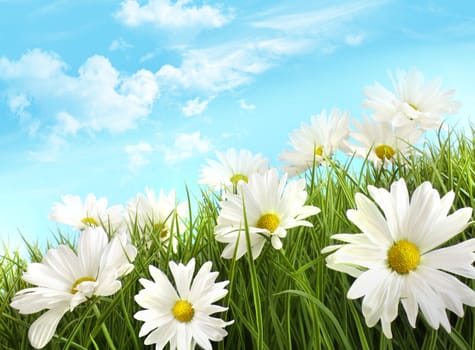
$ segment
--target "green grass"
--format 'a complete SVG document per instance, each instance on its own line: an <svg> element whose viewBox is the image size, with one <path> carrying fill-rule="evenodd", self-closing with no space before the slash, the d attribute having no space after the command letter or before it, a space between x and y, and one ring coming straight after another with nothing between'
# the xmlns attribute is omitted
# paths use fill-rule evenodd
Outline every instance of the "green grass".
<svg viewBox="0 0 475 350"><path fill-rule="evenodd" d="M388 188L393 181L404 176L410 192L424 181L429 181L442 194L452 190L456 195L452 210L464 207L475 207L475 131L473 127L468 134L450 132L446 135L440 133L431 141L414 150L414 156L407 160L409 165L380 170L365 162L356 169L354 161L316 169L307 175L308 203L320 207L321 213L308 219L314 224L313 228L297 228L289 231L282 250L276 251L268 243L256 261L247 256L237 261L220 259L223 245L214 240L214 229L219 210L219 195L202 191L197 199L189 195L189 202L197 201L185 232L180 233L179 245L176 254L155 240L149 248L138 240L138 231L134 235L139 250L134 271L123 279L123 288L116 295L82 304L72 312L68 312L59 324L56 335L45 349L110 349L112 343L118 349L149 349L138 336L142 323L135 320L132 315L140 309L133 299L140 289L139 278L150 278L148 268L151 263L171 275L168 269L168 260L188 262L194 256L198 266L209 260L213 262L213 270L219 271L219 280L229 280L228 294L220 303L229 306L229 310L220 316L226 320L234 319L234 324L227 327L228 335L223 342L214 344L216 349L425 349L474 349L475 309L466 307L463 319L450 314L453 331L449 334L442 329L432 330L419 314L416 329L410 328L402 308L393 326L393 340L384 338L379 325L368 329L361 312L361 300L347 300L346 294L353 280L350 276L326 268L321 249L332 243L329 237L334 233L360 232L346 217L346 211L354 206L354 196L357 191L367 194L367 185ZM27 336L28 327L40 314L20 315L8 305L17 291L28 287L21 277L27 266L27 261L40 261L43 253L36 245L28 245L29 257L22 257L16 252L8 252L0 258L0 349L30 349ZM474 225L470 226L450 244L474 237ZM58 233L52 246L63 243L74 246L74 239ZM469 286L474 287L474 281L464 280Z"/></svg>

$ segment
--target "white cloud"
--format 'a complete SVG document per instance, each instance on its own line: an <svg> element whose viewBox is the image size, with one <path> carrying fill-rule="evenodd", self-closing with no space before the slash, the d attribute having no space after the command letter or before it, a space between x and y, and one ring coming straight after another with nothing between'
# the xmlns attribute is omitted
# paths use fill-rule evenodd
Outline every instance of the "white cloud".
<svg viewBox="0 0 475 350"><path fill-rule="evenodd" d="M364 35L362 34L354 34L352 35L347 35L345 38L345 43L351 46L356 46L360 45L363 41L364 39Z"/></svg>
<svg viewBox="0 0 475 350"><path fill-rule="evenodd" d="M157 81L153 73L147 70L140 70L130 75L123 75L116 70L107 58L98 55L88 58L78 70L78 76L66 74L66 64L55 54L36 49L28 52L15 61L4 57L0 57L0 80L5 81L9 90L21 92L17 96L22 96L20 100L10 102L11 108L18 113L27 113L27 102L37 104L44 114L32 117L44 119L42 123L52 127L57 120L51 120L50 116L55 116L62 112L74 117L81 127L92 131L107 130L115 132L121 132L135 127L138 121L145 118L151 113L154 101L159 97L159 90Z"/></svg>
<svg viewBox="0 0 475 350"><path fill-rule="evenodd" d="M209 140L201 137L200 132L201 131L197 131L193 133L184 133L178 134L172 147L162 146L159 147L164 154L164 158L166 162L171 163L178 163L192 157L196 153L200 154L208 152L211 148L211 144Z"/></svg>
<svg viewBox="0 0 475 350"><path fill-rule="evenodd" d="M109 49L110 51L114 51L125 50L133 47L132 45L127 42L122 38L118 38L118 39L113 40L111 44L109 45Z"/></svg>
<svg viewBox="0 0 475 350"><path fill-rule="evenodd" d="M39 150L31 151L30 150L29 154L32 158L38 161L48 163L55 162L68 146L67 141L61 136L54 132L47 136L43 143L43 146Z"/></svg>
<svg viewBox="0 0 475 350"><path fill-rule="evenodd" d="M154 151L153 147L149 144L144 142L139 142L138 144L132 145L126 145L124 148L128 158L128 167L131 172L136 173L142 168L150 163L150 160L145 155L149 153Z"/></svg>
<svg viewBox="0 0 475 350"><path fill-rule="evenodd" d="M31 114L28 109L31 105L30 100L25 94L22 93L18 94L9 94L7 97L7 103L10 110L13 114L19 118L20 125L27 130L29 136L35 136L40 128L41 123L37 120L32 119Z"/></svg>
<svg viewBox="0 0 475 350"><path fill-rule="evenodd" d="M27 110L31 103L27 96L26 95L21 93L21 94L16 95L12 95L8 97L8 106L11 112L19 117L21 122L24 122L30 119L31 115L29 111Z"/></svg>
<svg viewBox="0 0 475 350"><path fill-rule="evenodd" d="M150 0L142 6L135 0L126 0L121 3L119 11L115 14L116 18L127 26L134 27L146 24L152 24L160 28L171 29L195 27L212 28L217 28L222 26L231 20L231 14L223 14L220 8L208 5L198 6L192 6L190 0L179 0L173 3L168 0Z"/></svg>
<svg viewBox="0 0 475 350"><path fill-rule="evenodd" d="M58 121L57 128L57 133L60 134L67 136L68 135L75 135L77 132L81 127L81 126L77 119L73 117L73 116L66 112L59 112L56 117L57 121Z"/></svg>
<svg viewBox="0 0 475 350"><path fill-rule="evenodd" d="M253 76L269 69L281 58L303 52L308 49L309 42L305 39L297 40L289 40L282 38L278 39L262 40L243 42L235 42L205 49L185 51L181 66L177 67L168 64L161 67L156 75L161 84L188 89L195 89L214 92L228 90L249 82Z"/></svg>
<svg viewBox="0 0 475 350"><path fill-rule="evenodd" d="M318 32L325 32L328 25L351 19L357 14L374 7L380 6L387 1L381 0L364 0L360 1L354 1L336 5L316 10L310 10L298 13L287 13L252 23L254 27L270 29L288 32L306 34Z"/></svg>
<svg viewBox="0 0 475 350"><path fill-rule="evenodd" d="M248 110L252 110L256 108L257 107L253 104L247 104L245 100L244 99L240 99L239 101L240 105L240 108L243 109Z"/></svg>
<svg viewBox="0 0 475 350"><path fill-rule="evenodd" d="M139 62L142 63L147 61L150 60L156 56L156 54L152 52L146 54L141 57L140 56Z"/></svg>
<svg viewBox="0 0 475 350"><path fill-rule="evenodd" d="M201 101L199 97L187 101L186 104L182 109L183 114L187 117L189 117L201 114L207 107L208 103L214 99L214 96L213 96L209 98L202 101Z"/></svg>

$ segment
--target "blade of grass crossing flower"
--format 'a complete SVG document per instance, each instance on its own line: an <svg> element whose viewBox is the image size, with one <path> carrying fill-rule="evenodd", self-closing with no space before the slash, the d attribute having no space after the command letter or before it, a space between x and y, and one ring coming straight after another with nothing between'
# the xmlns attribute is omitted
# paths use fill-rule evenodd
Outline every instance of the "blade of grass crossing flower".
<svg viewBox="0 0 475 350"><path fill-rule="evenodd" d="M248 223L246 211L245 200L244 195L242 199L243 206L244 228L245 228L248 262L250 275L254 306L255 308L256 323L257 329L257 339L256 350L262 350L264 347L264 337L263 339L264 332L261 303L259 286L256 271L254 260L252 254L252 249L251 245L249 228Z"/></svg>

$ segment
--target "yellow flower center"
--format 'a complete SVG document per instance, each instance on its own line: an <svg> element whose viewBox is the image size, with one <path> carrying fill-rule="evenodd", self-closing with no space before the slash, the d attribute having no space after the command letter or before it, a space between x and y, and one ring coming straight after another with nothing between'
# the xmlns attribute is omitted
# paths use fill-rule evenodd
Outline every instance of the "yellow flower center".
<svg viewBox="0 0 475 350"><path fill-rule="evenodd" d="M84 225L92 227L98 227L99 225L99 224L94 218L87 216L88 217L84 217L81 221Z"/></svg>
<svg viewBox="0 0 475 350"><path fill-rule="evenodd" d="M96 280L95 278L86 276L86 277L79 278L79 279L74 282L72 288L71 287L71 292L72 294L76 294L78 292L77 287L77 286L83 282L89 281L91 282L95 282Z"/></svg>
<svg viewBox="0 0 475 350"><path fill-rule="evenodd" d="M395 151L391 146L384 144L383 144L376 146L374 150L378 158L379 158L384 161L384 157L385 158L389 160L394 156L395 152Z"/></svg>
<svg viewBox="0 0 475 350"><path fill-rule="evenodd" d="M314 155L318 156L322 156L323 154L323 146L321 145L317 147L315 147L314 151Z"/></svg>
<svg viewBox="0 0 475 350"><path fill-rule="evenodd" d="M184 300L178 300L175 304L172 310L174 316L178 321L183 322L188 322L193 318L194 314L194 310L192 306L188 301Z"/></svg>
<svg viewBox="0 0 475 350"><path fill-rule="evenodd" d="M168 236L168 228L162 223L158 223L160 224L154 224L153 229L154 233L158 234L160 238L164 238Z"/></svg>
<svg viewBox="0 0 475 350"><path fill-rule="evenodd" d="M272 213L266 213L260 217L256 225L257 227L262 229L266 229L271 233L272 233L276 230L279 225L280 221L279 217Z"/></svg>
<svg viewBox="0 0 475 350"><path fill-rule="evenodd" d="M419 249L412 243L404 239L394 244L389 250L387 254L389 267L400 274L405 274L412 270L416 269L419 264L420 260L420 256Z"/></svg>
<svg viewBox="0 0 475 350"><path fill-rule="evenodd" d="M247 183L248 181L248 177L242 174L234 174L230 179L231 182L235 185L237 185L240 180L241 180Z"/></svg>

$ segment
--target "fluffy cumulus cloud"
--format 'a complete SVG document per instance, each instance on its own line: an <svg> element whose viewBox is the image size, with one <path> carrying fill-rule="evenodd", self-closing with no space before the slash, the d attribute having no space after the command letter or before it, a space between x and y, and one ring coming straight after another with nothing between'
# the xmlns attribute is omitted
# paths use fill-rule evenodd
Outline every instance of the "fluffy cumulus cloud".
<svg viewBox="0 0 475 350"><path fill-rule="evenodd" d="M26 53L17 60L11 60L4 57L0 57L0 80L6 81L11 97L9 103L11 111L21 117L29 113L28 108L33 103L39 105L39 110L44 111L44 115L32 116L32 118L41 118L43 124L53 128L66 125L67 130L75 132L83 128L93 131L107 130L114 132L121 132L135 127L138 121L147 117L151 112L154 102L159 96L159 88L154 74L147 70L140 70L130 75L123 75L117 71L106 57L96 55L88 58L78 70L77 75L67 75L67 65L56 54L36 49Z"/></svg>
<svg viewBox="0 0 475 350"><path fill-rule="evenodd" d="M185 106L182 107L182 111L183 113L186 117L190 117L201 114L207 107L209 103L214 97L213 96L207 99L203 100L202 100L198 97L194 99L190 100L186 102Z"/></svg>
<svg viewBox="0 0 475 350"><path fill-rule="evenodd" d="M165 161L168 163L178 163L192 157L195 154L202 154L207 152L211 149L211 144L209 140L201 137L200 130L192 133L181 133L177 135L174 142L173 147L161 146L160 149L163 152Z"/></svg>
<svg viewBox="0 0 475 350"><path fill-rule="evenodd" d="M127 26L134 27L146 24L151 24L161 28L171 29L195 27L210 28L217 28L222 26L231 20L231 13L224 14L220 7L207 5L199 6L193 6L190 0L180 0L173 2L166 0L150 0L141 6L136 0L126 0L121 3L120 8L115 14L116 18Z"/></svg>

